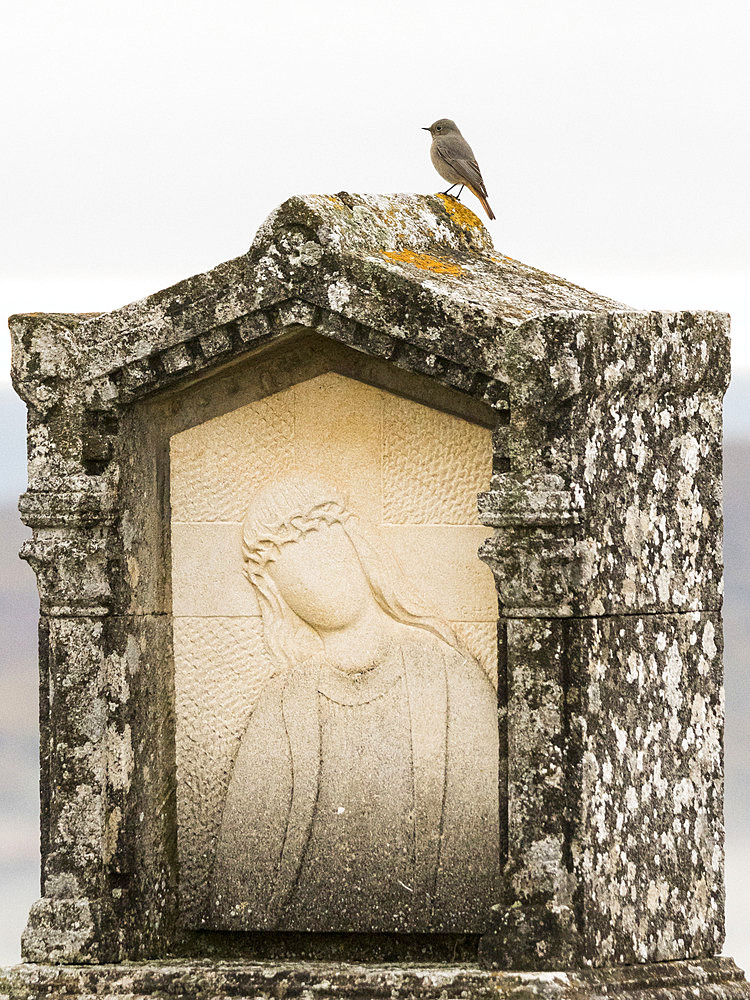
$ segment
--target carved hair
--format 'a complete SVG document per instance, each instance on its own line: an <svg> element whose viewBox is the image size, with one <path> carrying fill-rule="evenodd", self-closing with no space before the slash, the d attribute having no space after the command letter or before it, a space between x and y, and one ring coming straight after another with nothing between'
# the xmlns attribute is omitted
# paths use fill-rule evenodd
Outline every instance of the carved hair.
<svg viewBox="0 0 750 1000"><path fill-rule="evenodd" d="M312 476L287 476L260 490L251 503L243 525L242 548L246 576L255 589L261 610L266 644L277 667L289 668L307 657L320 642L318 635L288 607L266 568L279 554L283 545L293 543L326 525L340 524L352 544L376 602L393 619L404 624L427 630L454 648L463 652L449 625L427 607L414 592L395 557L380 540L371 539L372 529L364 526L331 486Z"/></svg>

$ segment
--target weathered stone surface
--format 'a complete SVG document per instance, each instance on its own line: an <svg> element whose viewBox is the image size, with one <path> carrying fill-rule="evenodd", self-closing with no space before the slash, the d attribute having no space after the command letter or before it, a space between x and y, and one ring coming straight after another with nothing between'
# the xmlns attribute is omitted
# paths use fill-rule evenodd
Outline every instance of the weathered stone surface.
<svg viewBox="0 0 750 1000"><path fill-rule="evenodd" d="M206 357L224 360L233 353L234 321L275 306L271 324L316 326L316 308L340 316L345 323L336 323L338 338L346 341L347 321L389 333L394 351L403 340L432 367L442 352L473 358L477 370L492 371L498 336L525 324L534 317L569 309L612 310L619 304L495 252L488 234L474 213L449 198L416 196L363 196L342 195L292 198L271 215L259 231L248 254L112 313L85 319L78 337L58 337L57 316L16 323L17 336L23 340L26 358L16 363L20 376L39 370L54 377L82 364L105 398L118 395L117 384L136 365L130 389L142 388L149 376L141 364L148 358L152 382L159 380L159 356L163 351L165 374L174 375L204 364ZM253 339L264 339L270 328L258 321ZM243 320L245 343L253 337ZM32 358L44 354L45 362L40 367ZM213 331L210 349L206 352L207 332Z"/></svg>
<svg viewBox="0 0 750 1000"><path fill-rule="evenodd" d="M480 521L493 531L481 554L495 575L498 596L501 832L505 880L484 938L430 940L431 954L445 960L462 947L492 967L554 968L636 962L641 970L576 974L566 981L572 992L744 996L746 987L703 957L719 951L722 937L720 623L721 592L720 409L728 375L728 319L709 313L639 313L497 254L476 216L447 197L341 195L290 199L263 224L248 254L125 308L100 316L35 315L12 318L14 382L29 407L29 487L20 508L35 534L24 553L37 571L41 600L44 896L32 911L23 951L28 959L94 963L170 955L229 954L240 945L232 934L210 938L185 930L178 897L174 688L169 490L171 437L331 371L491 429L493 483L479 500ZM168 990L265 995L258 979L221 980L222 972L186 967L135 983L119 970L55 972L30 968L14 975L12 990L87 992ZM440 509L451 524L466 499L426 492L388 500L395 519ZM310 942L248 937L247 953L301 954ZM390 468L420 470L410 443L394 436ZM558 976L513 979L514 992L557 990ZM362 942L345 936L336 945L338 959L361 955ZM390 983L417 996L423 987L402 970ZM367 974L358 989L380 996L386 980ZM416 957L425 942L399 941L398 955ZM479 974L496 992L511 980ZM482 991L475 977L459 991Z"/></svg>
<svg viewBox="0 0 750 1000"><path fill-rule="evenodd" d="M497 476L492 490L479 501L484 523L497 527L482 556L495 568L501 602L511 615L585 615L719 609L722 595L721 404L728 380L729 361L726 317L712 314L604 314L568 315L533 322L517 339L516 372L509 371L512 415L504 442L511 470Z"/></svg>
<svg viewBox="0 0 750 1000"><path fill-rule="evenodd" d="M505 904L496 908L497 931L483 940L482 954L487 961L509 969L522 953L525 967L555 968L583 954L591 964L670 960L687 951L694 956L715 955L723 940L722 730L723 726L722 649L716 613L542 620L512 619L506 625L507 689L504 726L507 749L508 860Z"/></svg>
<svg viewBox="0 0 750 1000"><path fill-rule="evenodd" d="M161 667L171 654L171 623L163 616L58 617L43 616L40 625L41 675L41 793L42 899L33 907L21 945L25 959L69 962L86 961L122 951L135 955L152 948L164 933L171 933L177 894L174 879L174 747L171 678Z"/></svg>
<svg viewBox="0 0 750 1000"><path fill-rule="evenodd" d="M9 1000L34 1000L41 996L63 996L83 999L106 995L130 1000L174 996L193 1000L229 997L268 1000L314 996L327 1000L441 1000L447 997L470 997L474 1000L539 997L548 1000L582 1000L605 996L649 1000L690 1000L696 996L718 1000L746 1000L750 992L743 975L731 959L721 958L594 970L559 970L551 973L489 972L473 966L407 964L403 965L347 965L319 962L278 963L182 962L130 965L107 965L83 967L17 966L0 975L0 996Z"/></svg>

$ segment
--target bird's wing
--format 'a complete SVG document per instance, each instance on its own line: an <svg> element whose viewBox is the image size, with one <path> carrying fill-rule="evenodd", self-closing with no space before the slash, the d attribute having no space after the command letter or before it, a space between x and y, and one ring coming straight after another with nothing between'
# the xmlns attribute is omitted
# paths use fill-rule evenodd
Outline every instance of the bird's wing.
<svg viewBox="0 0 750 1000"><path fill-rule="evenodd" d="M441 144L437 151L441 158L458 173L485 198L488 196L481 174L478 164L473 158L466 158L455 155L451 149L445 149Z"/></svg>

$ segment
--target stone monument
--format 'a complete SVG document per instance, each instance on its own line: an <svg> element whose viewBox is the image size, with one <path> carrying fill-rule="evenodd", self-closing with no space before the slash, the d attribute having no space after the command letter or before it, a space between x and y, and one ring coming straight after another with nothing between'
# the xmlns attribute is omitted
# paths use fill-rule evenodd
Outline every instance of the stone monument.
<svg viewBox="0 0 750 1000"><path fill-rule="evenodd" d="M21 552L36 570L41 598L40 636L42 892L22 938L23 963L0 975L0 993L16 1000L64 996L404 997L601 996L749 998L750 989L731 959L723 958L721 410L729 375L728 319L723 314L638 312L502 255L472 212L450 197L340 195L293 198L270 215L247 254L110 314L13 316L13 379L28 408L29 487L19 506L34 535Z"/></svg>

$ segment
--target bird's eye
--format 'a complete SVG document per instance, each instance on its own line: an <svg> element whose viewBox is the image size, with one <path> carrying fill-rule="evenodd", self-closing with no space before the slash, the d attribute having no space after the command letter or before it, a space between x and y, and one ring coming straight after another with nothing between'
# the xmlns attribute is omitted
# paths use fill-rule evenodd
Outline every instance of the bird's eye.
<svg viewBox="0 0 750 1000"><path fill-rule="evenodd" d="M437 131L441 131L442 130L442 126L437 126L436 129Z"/></svg>

